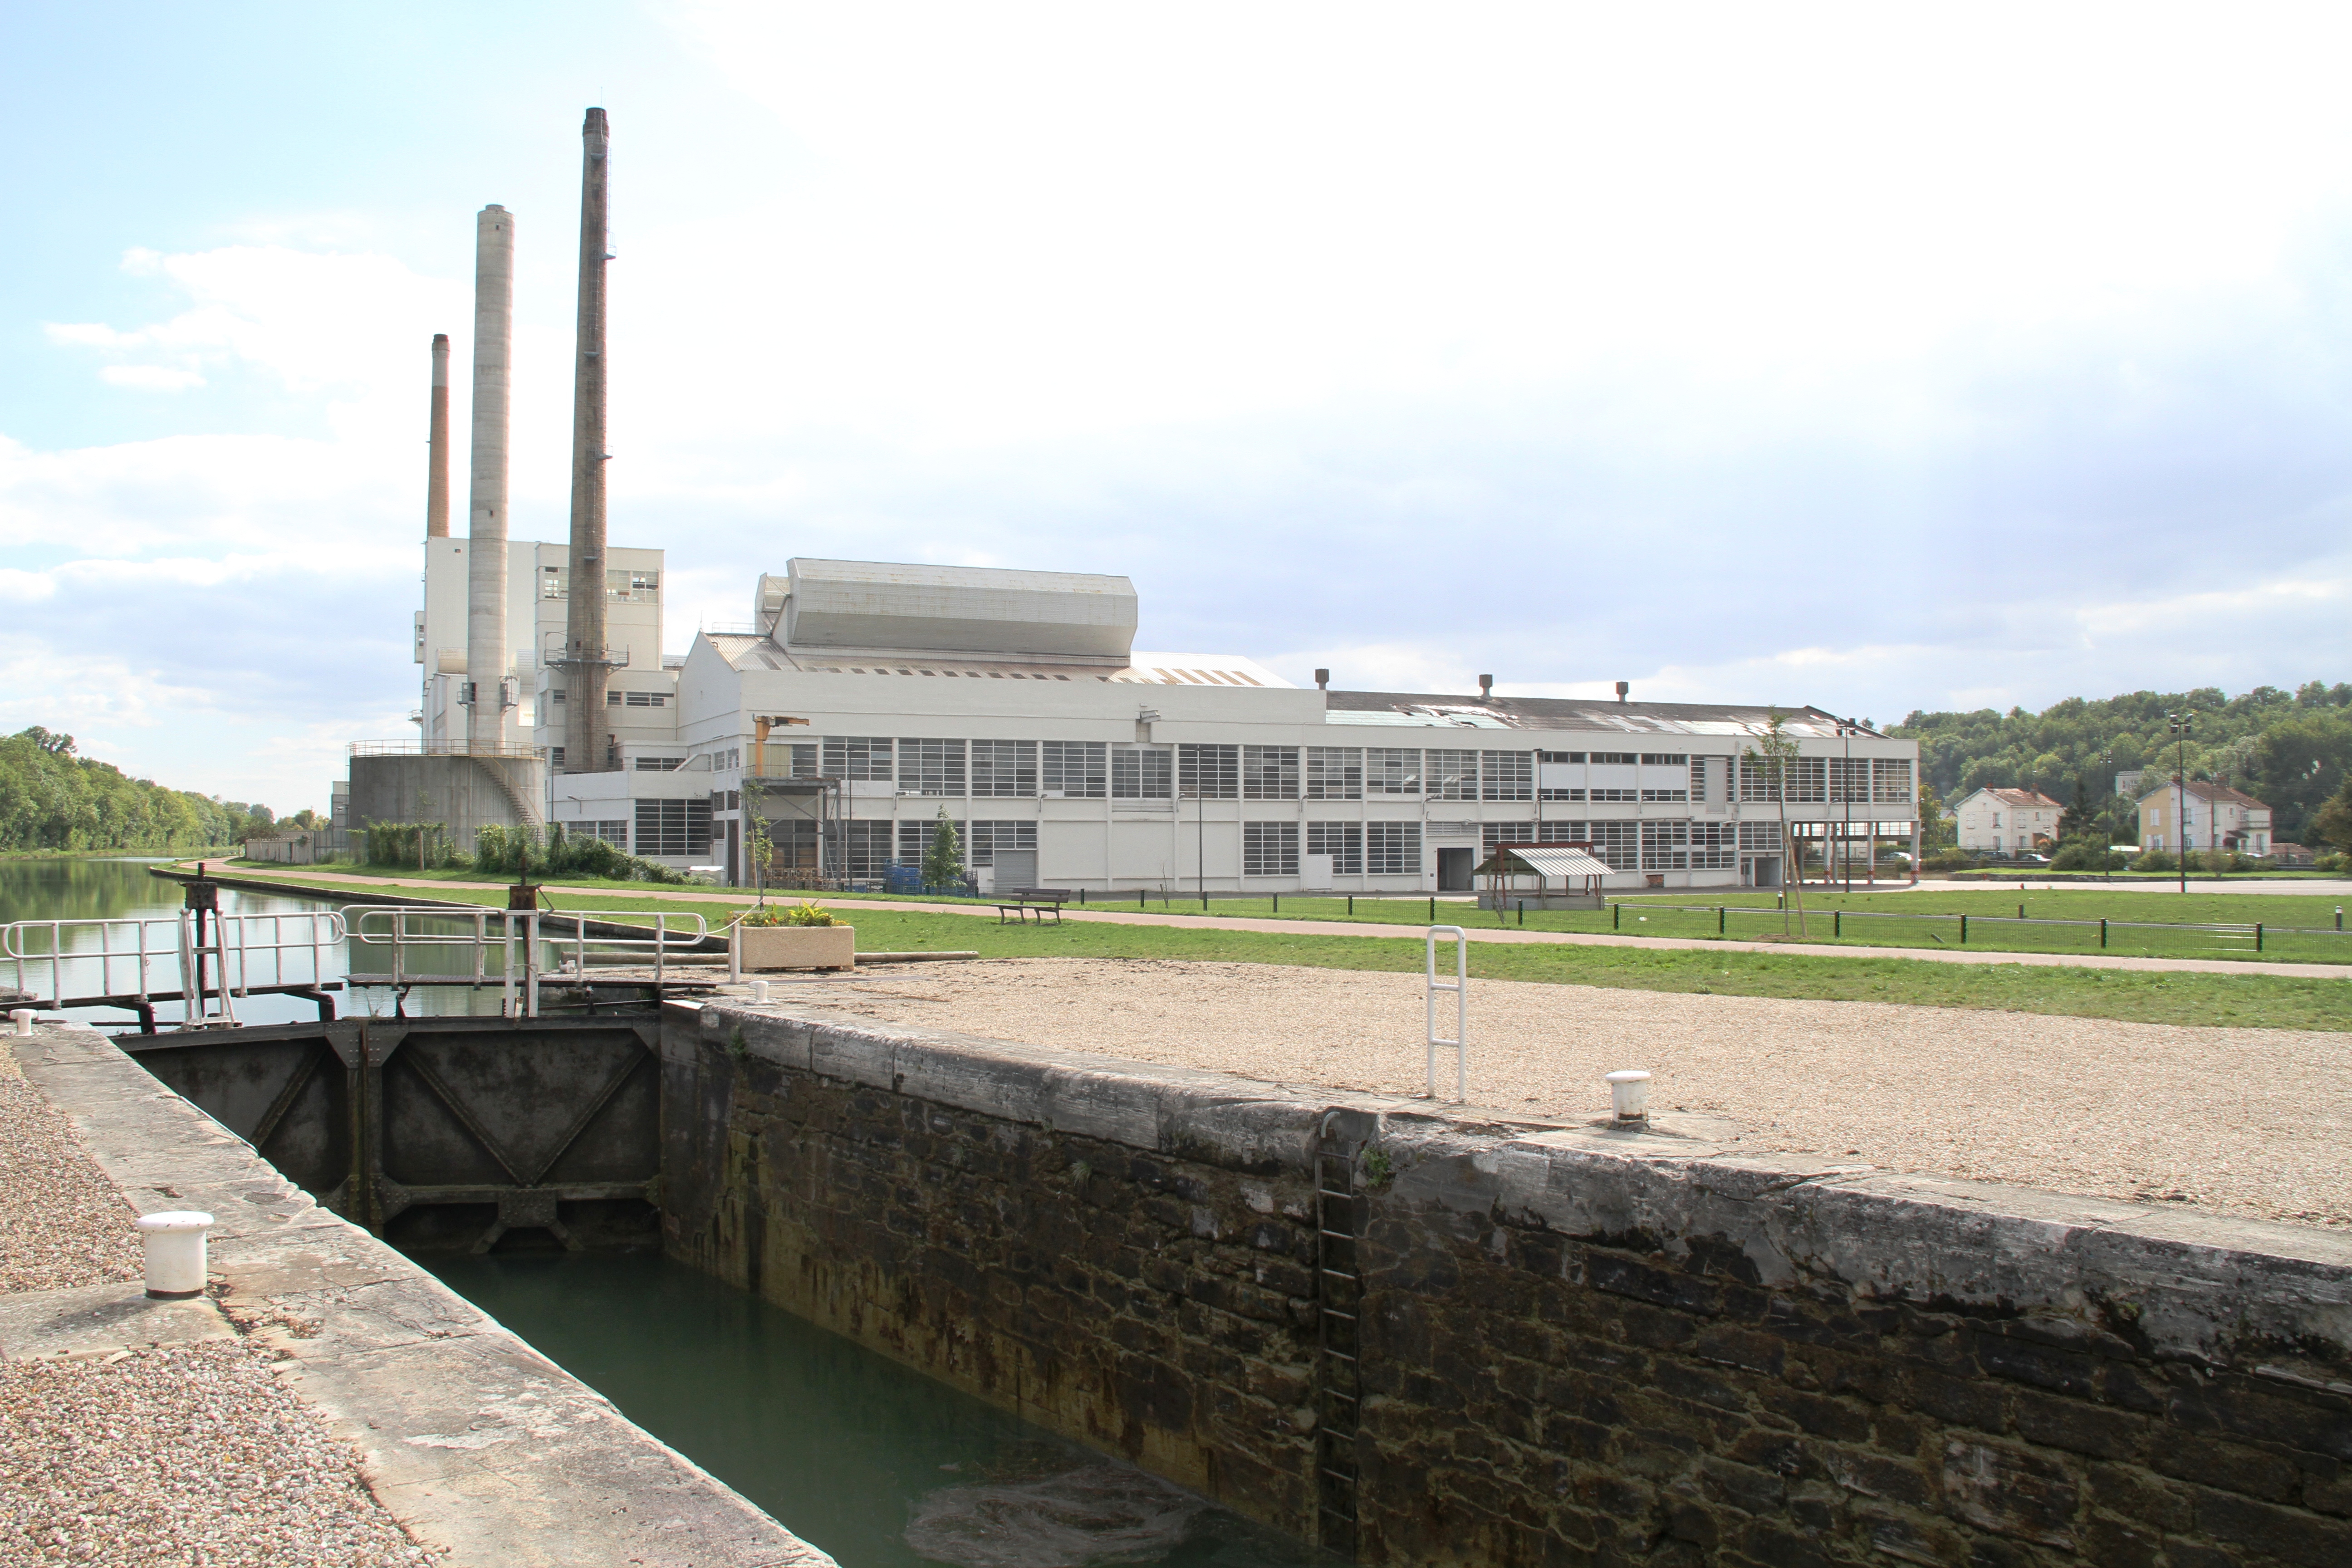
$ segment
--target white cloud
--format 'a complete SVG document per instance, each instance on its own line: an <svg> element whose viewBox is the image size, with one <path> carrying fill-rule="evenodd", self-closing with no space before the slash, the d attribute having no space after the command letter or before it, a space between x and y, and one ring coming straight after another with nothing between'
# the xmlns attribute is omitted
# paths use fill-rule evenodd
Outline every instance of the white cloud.
<svg viewBox="0 0 2352 1568"><path fill-rule="evenodd" d="M198 371L153 365L109 365L100 371L100 379L110 384L151 391L176 392L206 385L205 377Z"/></svg>

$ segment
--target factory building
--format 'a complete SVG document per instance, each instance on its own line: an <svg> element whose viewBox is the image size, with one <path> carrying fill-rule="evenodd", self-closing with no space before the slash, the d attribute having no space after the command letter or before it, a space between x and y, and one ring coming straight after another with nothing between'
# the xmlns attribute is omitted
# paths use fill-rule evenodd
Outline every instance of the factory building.
<svg viewBox="0 0 2352 1568"><path fill-rule="evenodd" d="M1612 887L1713 888L1780 885L1788 845L1873 875L1873 847L1893 839L1916 849L1916 744L1847 727L1810 708L1781 715L1796 752L1778 790L1757 748L1771 715L1762 708L1302 689L1243 654L1134 651L1137 595L1123 576L795 559L783 575L759 579L751 623L701 631L676 673L675 703L648 711L618 771L554 774L551 817L675 865L705 865L738 886L755 879L750 819L767 822L768 882L879 880L890 864L917 862L940 814L956 823L973 869L995 887L1045 885L1093 890L1402 891L1468 889L1471 868L1496 843L1583 843L1612 868Z"/></svg>

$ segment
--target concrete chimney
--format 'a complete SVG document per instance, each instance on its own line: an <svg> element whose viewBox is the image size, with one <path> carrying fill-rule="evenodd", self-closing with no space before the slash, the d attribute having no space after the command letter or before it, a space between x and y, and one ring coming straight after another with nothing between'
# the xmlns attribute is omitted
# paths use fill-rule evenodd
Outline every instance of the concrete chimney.
<svg viewBox="0 0 2352 1568"><path fill-rule="evenodd" d="M431 380L428 451L427 539L446 538L449 534L449 507L447 451L449 341L446 334L435 334L431 347Z"/></svg>
<svg viewBox="0 0 2352 1568"><path fill-rule="evenodd" d="M605 696L610 665L607 650L605 580L607 547L606 438L606 310L608 122L603 108L589 108L584 121L575 359L574 415L569 546L569 589L563 667L567 694L564 771L584 773L605 771Z"/></svg>
<svg viewBox="0 0 2352 1568"><path fill-rule="evenodd" d="M501 205L490 205L478 216L478 234L469 515L469 557L466 681L473 698L467 726L467 740L476 745L499 745L506 741L502 681L508 662L506 615L509 589L509 437L511 382L513 218Z"/></svg>

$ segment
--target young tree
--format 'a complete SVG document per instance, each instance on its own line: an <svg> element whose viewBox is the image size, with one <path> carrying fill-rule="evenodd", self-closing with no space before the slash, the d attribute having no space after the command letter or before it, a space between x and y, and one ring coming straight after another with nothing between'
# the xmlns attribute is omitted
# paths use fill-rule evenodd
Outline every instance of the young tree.
<svg viewBox="0 0 2352 1568"><path fill-rule="evenodd" d="M1769 800L1784 804L1799 751L1798 742L1785 731L1786 717L1775 707L1768 707L1766 723L1756 746L1743 749L1743 763L1754 762L1761 771ZM1798 935L1806 935L1802 898L1802 876L1783 804L1781 831L1784 935L1788 933L1789 912L1794 909Z"/></svg>
<svg viewBox="0 0 2352 1568"><path fill-rule="evenodd" d="M930 842L921 860L921 876L926 888L944 887L962 880L965 875L962 847L955 826L942 806L938 813Z"/></svg>
<svg viewBox="0 0 2352 1568"><path fill-rule="evenodd" d="M765 909L765 878L770 868L772 856L772 839L762 804L764 794L763 783L756 774L746 772L741 789L743 848L753 872L758 907Z"/></svg>

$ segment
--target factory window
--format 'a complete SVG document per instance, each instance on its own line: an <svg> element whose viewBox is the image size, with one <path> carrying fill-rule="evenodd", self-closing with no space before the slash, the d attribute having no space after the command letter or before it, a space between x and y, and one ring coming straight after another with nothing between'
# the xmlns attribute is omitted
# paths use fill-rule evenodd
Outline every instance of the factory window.
<svg viewBox="0 0 2352 1568"><path fill-rule="evenodd" d="M559 772L563 771L565 747L554 746L550 749L550 766L552 771Z"/></svg>
<svg viewBox="0 0 2352 1568"><path fill-rule="evenodd" d="M842 875L853 879L866 879L881 878L891 858L893 824L889 820L867 819L835 822L832 825L836 863Z"/></svg>
<svg viewBox="0 0 2352 1568"><path fill-rule="evenodd" d="M1372 822L1365 825L1365 869L1371 875L1419 875L1423 868L1421 824L1412 822Z"/></svg>
<svg viewBox="0 0 2352 1568"><path fill-rule="evenodd" d="M1706 781L1707 759L1703 756L1693 759L1689 765L1689 798L1693 801L1703 803L1708 799Z"/></svg>
<svg viewBox="0 0 2352 1568"><path fill-rule="evenodd" d="M1871 800L1871 759L1825 758L1829 801L1867 803Z"/></svg>
<svg viewBox="0 0 2352 1568"><path fill-rule="evenodd" d="M1417 748L1370 748L1366 754L1366 788L1371 795L1409 795L1421 794L1422 754Z"/></svg>
<svg viewBox="0 0 2352 1568"><path fill-rule="evenodd" d="M1356 800L1363 798L1365 783L1362 751L1359 748L1311 747L1307 750L1306 795L1307 799Z"/></svg>
<svg viewBox="0 0 2352 1568"><path fill-rule="evenodd" d="M1579 752L1545 752L1540 753L1540 761L1547 763L1560 764L1583 764L1586 761L1586 753Z"/></svg>
<svg viewBox="0 0 2352 1568"><path fill-rule="evenodd" d="M709 853L711 816L708 800L641 800L635 803L635 853L641 857L673 858L703 857Z"/></svg>
<svg viewBox="0 0 2352 1568"><path fill-rule="evenodd" d="M1243 826L1243 875L1246 877L1296 877L1298 872L1299 835L1297 823L1245 822Z"/></svg>
<svg viewBox="0 0 2352 1568"><path fill-rule="evenodd" d="M1332 857L1334 876L1360 876L1363 874L1363 825L1356 822L1308 822L1305 852L1310 855L1328 855Z"/></svg>
<svg viewBox="0 0 2352 1568"><path fill-rule="evenodd" d="M1490 854L1500 844L1533 843L1538 841L1538 826L1531 823L1488 823L1481 826L1484 849Z"/></svg>
<svg viewBox="0 0 2352 1568"><path fill-rule="evenodd" d="M1110 748L1110 776L1111 796L1115 799L1169 799L1172 797L1172 761L1169 748L1162 746L1115 744Z"/></svg>
<svg viewBox="0 0 2352 1568"><path fill-rule="evenodd" d="M1477 798L1477 752L1465 750L1429 750L1424 752L1424 776L1427 793L1433 798L1451 800L1474 800Z"/></svg>
<svg viewBox="0 0 2352 1568"><path fill-rule="evenodd" d="M1643 788L1639 792L1641 800L1645 803L1688 803L1689 790L1682 788Z"/></svg>
<svg viewBox="0 0 2352 1568"><path fill-rule="evenodd" d="M1183 798L1234 799L1239 795L1240 746L1233 744L1184 743L1178 747L1178 784Z"/></svg>
<svg viewBox="0 0 2352 1568"><path fill-rule="evenodd" d="M1885 804L1910 804L1913 799L1913 762L1906 758L1893 759L1883 758L1873 761L1874 801Z"/></svg>
<svg viewBox="0 0 2352 1568"><path fill-rule="evenodd" d="M1589 840L1592 846L1591 852L1615 870L1629 871L1640 868L1640 831L1645 825L1629 821L1593 821L1577 837Z"/></svg>
<svg viewBox="0 0 2352 1568"><path fill-rule="evenodd" d="M572 837L597 838L625 849L628 847L628 823L626 818L583 820L568 826Z"/></svg>
<svg viewBox="0 0 2352 1568"><path fill-rule="evenodd" d="M1103 798L1107 792L1107 743L1098 742L1042 742L1041 789L1045 795L1071 798Z"/></svg>
<svg viewBox="0 0 2352 1568"><path fill-rule="evenodd" d="M1580 803L1585 801L1588 792L1583 788L1570 788L1545 787L1538 790L1538 797L1541 801Z"/></svg>
<svg viewBox="0 0 2352 1568"><path fill-rule="evenodd" d="M787 745L770 745L771 760L767 776L785 776L784 768L789 767L789 776L795 778L813 778L820 776L820 748L816 742L796 742Z"/></svg>
<svg viewBox="0 0 2352 1568"><path fill-rule="evenodd" d="M1037 847L1037 826L1034 820L975 820L970 824L966 840L968 864L973 868L992 867L996 852L1034 851Z"/></svg>
<svg viewBox="0 0 2352 1568"><path fill-rule="evenodd" d="M1688 763L1688 755L1682 753L1646 753L1640 756L1642 765L1663 766L1683 766Z"/></svg>
<svg viewBox="0 0 2352 1568"><path fill-rule="evenodd" d="M1489 801L1528 801L1534 799L1533 754L1526 752L1486 751L1480 753L1481 798Z"/></svg>
<svg viewBox="0 0 2352 1568"><path fill-rule="evenodd" d="M1638 760L1637 754L1595 752L1589 754L1590 763L1596 765L1634 765Z"/></svg>
<svg viewBox="0 0 2352 1568"><path fill-rule="evenodd" d="M605 574L607 601L613 603L652 603L657 596L658 574L648 571L608 569Z"/></svg>
<svg viewBox="0 0 2352 1568"><path fill-rule="evenodd" d="M635 771L646 772L664 772L674 771L683 766L687 759L681 756L652 756L639 755L635 760Z"/></svg>
<svg viewBox="0 0 2352 1568"><path fill-rule="evenodd" d="M629 691L625 694L625 706L631 707L658 708L667 706L667 692Z"/></svg>
<svg viewBox="0 0 2352 1568"><path fill-rule="evenodd" d="M1641 793L1632 788L1593 788L1589 791L1588 798L1592 803L1633 804L1637 802Z"/></svg>
<svg viewBox="0 0 2352 1568"><path fill-rule="evenodd" d="M1297 799L1300 786L1298 750L1292 746L1250 746L1243 748L1242 768L1244 799Z"/></svg>
<svg viewBox="0 0 2352 1568"><path fill-rule="evenodd" d="M605 698L608 706L620 706L622 701L622 692L616 689L607 689Z"/></svg>
<svg viewBox="0 0 2352 1568"><path fill-rule="evenodd" d="M1756 822L1738 824L1738 848L1751 852L1777 852L1782 848L1782 826L1778 822Z"/></svg>
<svg viewBox="0 0 2352 1568"><path fill-rule="evenodd" d="M901 793L919 793L927 796L961 796L966 794L965 742L959 739L901 739L898 743L898 786Z"/></svg>
<svg viewBox="0 0 2352 1568"><path fill-rule="evenodd" d="M1651 821L1639 824L1642 830L1642 868L1647 870L1687 869L1688 866L1688 823L1685 821Z"/></svg>
<svg viewBox="0 0 2352 1568"><path fill-rule="evenodd" d="M893 741L884 737L827 737L822 742L823 771L825 775L853 781L891 781L893 774Z"/></svg>
<svg viewBox="0 0 2352 1568"><path fill-rule="evenodd" d="M1037 743L1033 742L996 741L974 741L971 742L971 792L974 796L1034 798L1038 793Z"/></svg>
<svg viewBox="0 0 2352 1568"><path fill-rule="evenodd" d="M568 596L568 567L548 566L541 569L541 598L549 600L560 600Z"/></svg>
<svg viewBox="0 0 2352 1568"><path fill-rule="evenodd" d="M1780 788L1775 789L1776 769L1772 760L1750 755L1740 760L1740 798L1745 801L1820 802L1825 800L1827 784L1826 759L1801 757L1788 759L1778 767Z"/></svg>
<svg viewBox="0 0 2352 1568"><path fill-rule="evenodd" d="M551 704L561 705L566 701L564 689L550 689L548 695Z"/></svg>
<svg viewBox="0 0 2352 1568"><path fill-rule="evenodd" d="M1688 825L1689 865L1692 869L1736 869L1738 847L1734 824L1694 821Z"/></svg>

